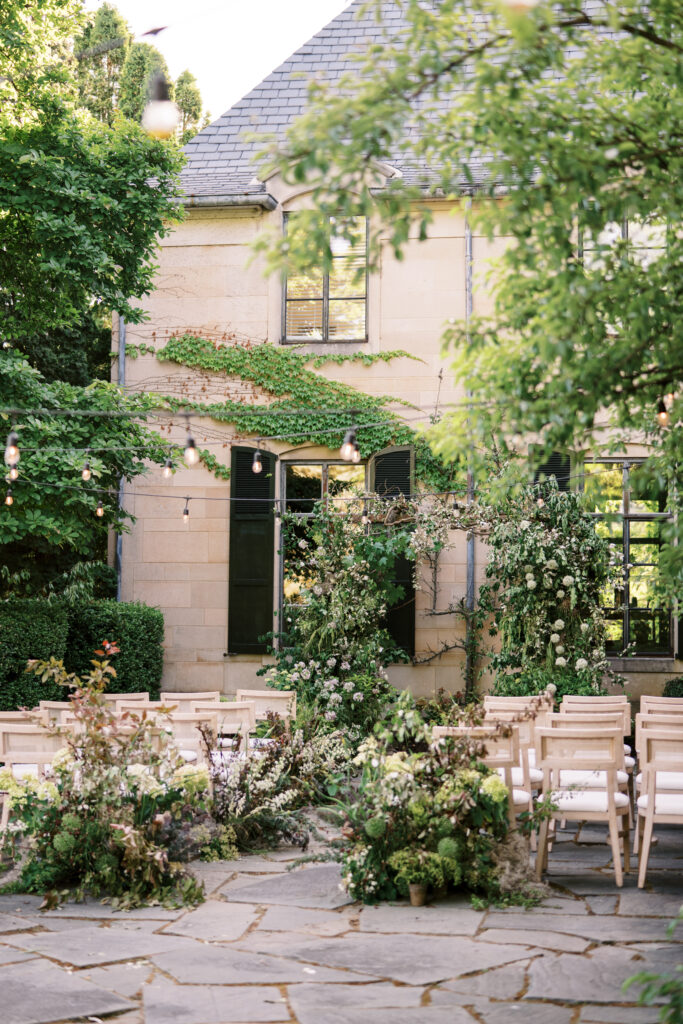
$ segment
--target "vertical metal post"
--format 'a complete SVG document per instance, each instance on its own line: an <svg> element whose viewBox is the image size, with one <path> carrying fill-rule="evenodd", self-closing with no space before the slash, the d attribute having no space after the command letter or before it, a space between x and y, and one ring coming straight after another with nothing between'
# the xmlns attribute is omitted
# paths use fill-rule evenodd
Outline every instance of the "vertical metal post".
<svg viewBox="0 0 683 1024"><path fill-rule="evenodd" d="M118 384L122 389L125 385L126 336L126 325L124 317L119 314L118 362ZM123 538L121 533L116 534L116 548L115 557L117 577L117 602L122 600L122 554ZM119 509L123 509L124 497L125 478L122 476L119 483L118 502Z"/></svg>
<svg viewBox="0 0 683 1024"><path fill-rule="evenodd" d="M475 606L475 535L470 531L467 536L466 589L465 606L468 614L466 621L466 655L465 678L466 694L471 695L474 690L475 661L472 649L474 636L471 619ZM469 326L473 311L473 283L472 279L473 259L473 246L470 216L471 198L469 198L466 206L464 227L465 237L465 314L467 341L469 342ZM467 504L470 505L474 500L474 475L470 458L467 474Z"/></svg>

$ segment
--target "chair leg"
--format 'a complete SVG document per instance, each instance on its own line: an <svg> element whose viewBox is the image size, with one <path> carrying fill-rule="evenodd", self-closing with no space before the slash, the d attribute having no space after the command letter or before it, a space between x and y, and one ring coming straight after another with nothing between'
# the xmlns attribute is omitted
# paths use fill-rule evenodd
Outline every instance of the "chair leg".
<svg viewBox="0 0 683 1024"><path fill-rule="evenodd" d="M630 830L629 826L630 816L630 808L629 813L621 816L622 824L623 848L623 858L624 872L627 873L630 871Z"/></svg>
<svg viewBox="0 0 683 1024"><path fill-rule="evenodd" d="M633 852L634 856L638 856L641 835L644 822L643 816L636 812L636 820L634 834L634 839Z"/></svg>
<svg viewBox="0 0 683 1024"><path fill-rule="evenodd" d="M541 880L547 857L548 829L549 824L548 819L544 819L541 823L539 831L538 846L536 857L536 863L535 867L537 881Z"/></svg>
<svg viewBox="0 0 683 1024"><path fill-rule="evenodd" d="M0 798L2 801L2 809L0 821L0 832L4 831L7 827L9 819L10 805L10 798L7 792L0 794Z"/></svg>
<svg viewBox="0 0 683 1024"><path fill-rule="evenodd" d="M623 878L621 858L620 841L619 831L616 816L611 814L609 818L609 822L610 842L612 850L616 884L619 888L623 886Z"/></svg>
<svg viewBox="0 0 683 1024"><path fill-rule="evenodd" d="M638 888L643 888L646 880L647 867L653 830L653 815L649 813L645 818L645 822L643 834L641 841L641 847L639 859Z"/></svg>

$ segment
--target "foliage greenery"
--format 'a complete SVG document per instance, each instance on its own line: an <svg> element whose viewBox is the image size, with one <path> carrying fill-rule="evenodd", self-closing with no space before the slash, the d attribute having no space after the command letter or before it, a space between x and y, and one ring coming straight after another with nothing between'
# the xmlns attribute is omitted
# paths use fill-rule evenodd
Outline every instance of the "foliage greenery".
<svg viewBox="0 0 683 1024"><path fill-rule="evenodd" d="M52 656L61 660L66 653L68 629L67 609L59 605L41 600L14 600L0 602L0 710L15 710L22 707L34 707L41 700L61 700L63 692L59 685L50 680L43 682L33 675L27 675L26 666L29 659L47 659Z"/></svg>
<svg viewBox="0 0 683 1024"><path fill-rule="evenodd" d="M666 681L663 691L663 696L670 697L683 698L683 677L680 676Z"/></svg>
<svg viewBox="0 0 683 1024"><path fill-rule="evenodd" d="M76 726L67 730L51 730L64 738L64 748L53 761L54 778L37 785L20 786L7 772L15 813L4 836L5 851L20 860L21 872L16 888L45 894L47 906L56 904L71 889L79 899L85 895L104 896L127 908L150 902L199 902L203 897L202 888L182 864L198 855L217 832L207 812L209 778L186 769L166 734L145 717L120 719L104 700L103 691L115 679L116 673L107 660L94 660L89 674L82 678L68 674L60 660L53 659L30 663L29 668L43 681L70 688Z"/></svg>
<svg viewBox="0 0 683 1024"><path fill-rule="evenodd" d="M461 205L477 235L510 239L493 270L491 310L449 324L444 338L454 351L456 381L477 400L445 415L435 432L439 448L448 458L468 459L478 479L484 478L481 453L492 437L533 436L541 440L533 458L540 464L552 450L570 448L615 453L634 432L650 444L649 470L659 483L681 492L682 380L681 296L683 236L676 228L683 202L681 54L683 50L683 8L671 0L609 0L591 7L569 0L531 5L521 14L509 3L405 0L400 19L387 20L385 35L356 60L340 82L311 81L306 113L293 124L285 140L272 140L263 174L275 171L311 190L312 201L299 247L276 235L257 244L268 248L271 268L302 272L333 259L325 228L330 216L343 225L363 216L371 224L371 264L377 268L382 240L400 258L410 238L427 238L432 212L430 194ZM671 596L683 594L683 521L675 517L665 526L660 580ZM664 394L674 395L666 429L655 423L656 407ZM377 169L383 162L417 172L384 180ZM382 21L382 0L373 0L358 17ZM623 222L631 222L627 238L620 235Z"/></svg>
<svg viewBox="0 0 683 1024"><path fill-rule="evenodd" d="M677 964L673 973L655 973L642 971L626 980L622 987L625 992L634 985L639 986L638 1001L640 1005L653 1006L660 1004L658 1017L661 1024L679 1024L683 1019L683 965ZM667 938L673 939L676 927L683 921L683 908L667 928Z"/></svg>

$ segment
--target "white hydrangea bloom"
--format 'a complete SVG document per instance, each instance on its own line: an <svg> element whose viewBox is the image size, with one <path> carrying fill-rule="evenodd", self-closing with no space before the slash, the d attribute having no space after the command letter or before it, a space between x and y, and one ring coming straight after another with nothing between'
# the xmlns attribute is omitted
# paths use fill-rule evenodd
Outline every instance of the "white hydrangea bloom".
<svg viewBox="0 0 683 1024"><path fill-rule="evenodd" d="M558 633L552 633L550 637L550 641L554 644L558 644L560 641L560 637Z"/></svg>
<svg viewBox="0 0 683 1024"><path fill-rule="evenodd" d="M576 663L576 670L582 670L588 667L588 663L586 659L582 658L579 658Z"/></svg>
<svg viewBox="0 0 683 1024"><path fill-rule="evenodd" d="M562 584L566 587L571 586L574 582L574 577L571 575L565 575L562 580Z"/></svg>
<svg viewBox="0 0 683 1024"><path fill-rule="evenodd" d="M567 663L565 658L563 657L558 657L555 663L557 667L565 667Z"/></svg>
<svg viewBox="0 0 683 1024"><path fill-rule="evenodd" d="M559 631L564 628L565 624L564 619L558 618L553 624L553 630Z"/></svg>

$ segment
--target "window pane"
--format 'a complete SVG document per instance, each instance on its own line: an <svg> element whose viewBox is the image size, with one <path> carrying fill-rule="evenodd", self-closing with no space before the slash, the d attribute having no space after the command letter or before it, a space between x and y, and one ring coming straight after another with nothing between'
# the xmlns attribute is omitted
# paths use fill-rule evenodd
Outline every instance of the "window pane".
<svg viewBox="0 0 683 1024"><path fill-rule="evenodd" d="M283 538L283 594L286 605L300 605L306 602L306 593L312 584L311 577L304 571L297 567L302 552L298 543L303 540L310 542L308 535L308 522L305 518L298 523L288 523Z"/></svg>
<svg viewBox="0 0 683 1024"><path fill-rule="evenodd" d="M334 258L330 272L329 289L330 298L341 297L365 297L366 286L365 271L365 259L364 255L360 257Z"/></svg>
<svg viewBox="0 0 683 1024"><path fill-rule="evenodd" d="M365 319L365 300L338 299L336 300L330 299L329 306L329 340L353 340L364 339L366 334Z"/></svg>
<svg viewBox="0 0 683 1024"><path fill-rule="evenodd" d="M317 298L322 299L323 289L323 275L321 270L315 268L307 272L287 278L287 298Z"/></svg>
<svg viewBox="0 0 683 1024"><path fill-rule="evenodd" d="M623 470L621 464L607 463L592 463L586 462L584 466L584 474L583 481L588 511L605 514L623 512Z"/></svg>
<svg viewBox="0 0 683 1024"><path fill-rule="evenodd" d="M293 300L287 302L286 335L287 339L318 340L322 339L323 307L322 300Z"/></svg>
<svg viewBox="0 0 683 1024"><path fill-rule="evenodd" d="M347 512L350 506L359 506L355 510L360 511L361 502L357 499L365 489L365 467L361 465L329 465L328 470L328 495L336 500L332 503L333 510L337 512Z"/></svg>
<svg viewBox="0 0 683 1024"><path fill-rule="evenodd" d="M661 610L648 610L632 609L630 613L630 642L634 644L638 653L654 653L669 652L671 647L670 624L670 618L669 613Z"/></svg>
<svg viewBox="0 0 683 1024"><path fill-rule="evenodd" d="M665 487L661 487L656 480L652 479L648 476L647 471L636 466L632 466L629 471L630 513L635 514L660 513L667 511L667 492Z"/></svg>
<svg viewBox="0 0 683 1024"><path fill-rule="evenodd" d="M322 465L286 465L286 505L287 511L301 513L309 513L313 511L314 503L322 499Z"/></svg>

